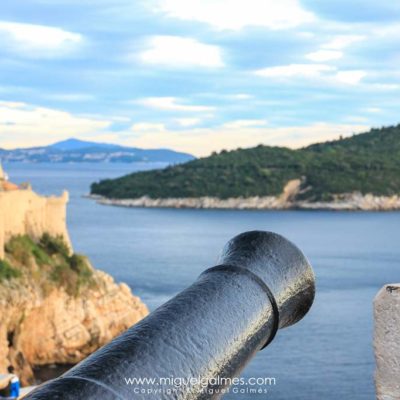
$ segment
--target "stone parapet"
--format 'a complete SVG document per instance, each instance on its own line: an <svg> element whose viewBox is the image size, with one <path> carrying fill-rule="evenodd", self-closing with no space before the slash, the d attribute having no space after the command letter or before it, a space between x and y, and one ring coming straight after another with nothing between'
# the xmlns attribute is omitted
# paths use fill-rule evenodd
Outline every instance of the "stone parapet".
<svg viewBox="0 0 400 400"><path fill-rule="evenodd" d="M400 399L400 284L387 284L378 293L374 300L374 345L376 364L375 380L377 400L396 400Z"/></svg>

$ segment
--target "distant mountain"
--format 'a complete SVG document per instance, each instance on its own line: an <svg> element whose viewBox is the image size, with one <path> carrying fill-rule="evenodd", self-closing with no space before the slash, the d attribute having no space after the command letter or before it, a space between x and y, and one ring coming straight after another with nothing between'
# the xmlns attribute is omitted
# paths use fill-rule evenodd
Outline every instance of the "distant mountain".
<svg viewBox="0 0 400 400"><path fill-rule="evenodd" d="M71 138L45 147L22 148L11 150L0 149L0 159L5 162L33 162L37 163L44 162L62 163L75 162L91 162L95 163L104 162L121 162L125 163L136 162L164 162L174 164L193 160L195 157L189 154L166 149L143 149L131 147L126 147L113 144L84 141L75 138Z"/></svg>
<svg viewBox="0 0 400 400"><path fill-rule="evenodd" d="M253 148L224 151L210 156L160 170L134 173L117 179L111 179L92 184L91 193L115 199L139 198L146 195L152 198L194 198L208 196L222 199L257 196L279 196L288 182L297 179L301 181L301 186L297 195L297 199L311 202L332 200L337 195L356 192L388 196L400 194L400 125L378 129L373 129L369 132L338 140L316 144L297 150L282 147L258 146Z"/></svg>
<svg viewBox="0 0 400 400"><path fill-rule="evenodd" d="M57 142L47 147L54 149L62 151L71 151L90 148L94 147L104 149L119 149L122 147L119 145L111 144L86 141L81 140L74 138L70 138L63 141Z"/></svg>

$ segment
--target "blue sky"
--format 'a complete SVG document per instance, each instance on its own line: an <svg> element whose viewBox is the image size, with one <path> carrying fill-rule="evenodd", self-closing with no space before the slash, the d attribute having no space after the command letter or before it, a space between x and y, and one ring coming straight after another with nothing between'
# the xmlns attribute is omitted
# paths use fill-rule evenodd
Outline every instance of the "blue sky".
<svg viewBox="0 0 400 400"><path fill-rule="evenodd" d="M295 147L364 131L372 127L399 123L400 89L400 2L389 0L245 0L14 0L2 4L0 12L0 147L8 148L46 144L73 136L81 138L149 148L169 147L202 156L216 150L255 146L260 143Z"/></svg>

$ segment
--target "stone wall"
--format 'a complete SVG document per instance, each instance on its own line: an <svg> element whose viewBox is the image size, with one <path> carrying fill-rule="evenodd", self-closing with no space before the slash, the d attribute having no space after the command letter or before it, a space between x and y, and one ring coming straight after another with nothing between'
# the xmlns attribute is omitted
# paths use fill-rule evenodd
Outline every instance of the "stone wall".
<svg viewBox="0 0 400 400"><path fill-rule="evenodd" d="M400 284L390 284L384 286L379 292L375 298L374 303L374 343L376 366L375 380L377 400L396 400L400 399Z"/></svg>
<svg viewBox="0 0 400 400"><path fill-rule="evenodd" d="M11 237L15 235L22 235L26 234L34 238L38 239L43 233L47 232L53 236L62 235L69 246L71 245L66 225L66 205L69 197L66 191L59 197L41 197L30 189L24 190L17 190L0 192L0 259L4 257L4 246Z"/></svg>

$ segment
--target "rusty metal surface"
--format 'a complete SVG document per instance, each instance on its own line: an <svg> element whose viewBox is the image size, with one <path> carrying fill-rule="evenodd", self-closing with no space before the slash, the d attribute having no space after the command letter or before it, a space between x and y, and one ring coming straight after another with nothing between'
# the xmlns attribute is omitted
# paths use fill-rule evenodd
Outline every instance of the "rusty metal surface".
<svg viewBox="0 0 400 400"><path fill-rule="evenodd" d="M44 384L24 398L28 400L59 399L184 399L188 400L220 398L219 390L225 386L223 379L237 376L251 359L269 340L276 330L293 324L302 318L311 307L314 297L314 276L311 266L298 248L281 236L270 232L252 231L236 236L224 248L219 260L222 267L206 270L192 285L156 310L146 318L100 349L59 378ZM131 385L126 383L126 378L154 378L154 382ZM173 382L162 383L160 378L174 378ZM182 379L186 380L180 387L174 384Z"/></svg>

